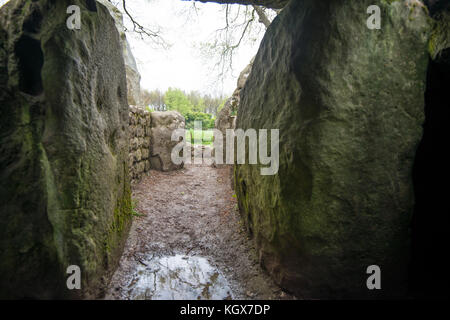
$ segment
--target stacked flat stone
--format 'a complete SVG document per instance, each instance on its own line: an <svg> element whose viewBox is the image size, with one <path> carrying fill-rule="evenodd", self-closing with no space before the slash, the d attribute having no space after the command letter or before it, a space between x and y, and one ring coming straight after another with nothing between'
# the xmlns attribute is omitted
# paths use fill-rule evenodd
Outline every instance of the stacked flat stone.
<svg viewBox="0 0 450 320"><path fill-rule="evenodd" d="M129 164L129 170L132 183L138 182L142 177L143 174L149 171L150 167L149 155L151 119L150 112L135 106L129 106L129 125L130 141Z"/></svg>

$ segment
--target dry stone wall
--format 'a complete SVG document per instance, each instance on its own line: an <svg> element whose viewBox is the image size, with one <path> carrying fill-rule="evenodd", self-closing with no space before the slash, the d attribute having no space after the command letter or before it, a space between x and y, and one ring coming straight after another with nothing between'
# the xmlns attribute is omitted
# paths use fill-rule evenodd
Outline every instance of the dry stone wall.
<svg viewBox="0 0 450 320"><path fill-rule="evenodd" d="M129 106L130 147L129 158L129 170L132 183L139 181L142 177L143 174L149 171L150 167L149 155L150 139L151 119L150 112L135 106Z"/></svg>
<svg viewBox="0 0 450 320"><path fill-rule="evenodd" d="M179 142L171 141L172 130L185 127L185 121L181 114L175 111L153 112L149 112L142 108L134 106L129 106L129 136L130 140L129 163L128 165L130 174L131 182L135 183L139 181L145 173L152 169L164 171L170 171L182 168L184 164L178 165L172 164L171 155L172 148Z"/></svg>

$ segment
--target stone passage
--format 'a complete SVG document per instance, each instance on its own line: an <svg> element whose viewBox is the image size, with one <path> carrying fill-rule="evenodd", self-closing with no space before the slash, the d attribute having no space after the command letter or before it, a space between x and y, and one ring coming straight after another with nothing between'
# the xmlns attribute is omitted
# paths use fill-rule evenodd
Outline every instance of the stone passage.
<svg viewBox="0 0 450 320"><path fill-rule="evenodd" d="M279 289L259 265L253 244L248 239L236 209L236 200L230 187L228 167L216 168L206 165L193 165L187 164L183 169L169 172L152 170L133 186L133 197L136 202L136 211L140 214L134 220L126 246L118 268L113 277L106 295L106 299L223 299L227 298L242 299L291 299L292 297Z"/></svg>
<svg viewBox="0 0 450 320"><path fill-rule="evenodd" d="M238 205L249 236L254 238L259 261L279 285L302 298L374 298L405 297L411 232L414 240L410 285L427 296L445 294L445 265L440 262L446 247L448 215L445 211L447 192L434 181L443 179L449 160L444 157L448 124L448 84L450 75L449 26L448 0L429 0L431 14L418 0L391 1L379 0L343 1L291 0L268 29L252 67L243 71L238 88L219 118L217 128L280 129L280 158L277 176L261 176L259 166L235 165L234 180ZM173 164L170 153L178 141L171 141L172 130L184 127L184 118L177 112L146 112L127 105L139 103L139 77L124 34L121 15L107 0L101 0L109 9L96 0L13 0L0 9L0 298L97 298L101 296L118 261L133 214L129 170L135 182L151 167L164 172L183 168L183 163ZM122 264L108 293L115 297L159 297L154 286L167 284L165 276L190 266L208 271L212 283L227 278L231 287L224 292L210 291L209 280L201 281L193 297L239 297L274 298L283 297L261 271L238 223L234 199L228 184L228 168L189 166L181 170L145 176L135 191L141 215L136 220ZM78 265L82 271L82 291L66 290L67 266ZM376 264L382 269L382 291L367 291L367 267ZM382 8L382 30L369 30L366 26L367 6L375 4ZM81 31L66 29L67 6L81 7ZM234 0L246 4L265 4L280 7L286 0ZM179 271L176 281L182 282L191 275ZM157 267L167 265L156 282ZM236 122L232 112L239 105Z"/></svg>
<svg viewBox="0 0 450 320"><path fill-rule="evenodd" d="M149 154L150 142L151 118L150 112L134 106L129 106L129 126L130 142L129 165L130 176L132 183L139 181L144 173L148 172L150 168Z"/></svg>

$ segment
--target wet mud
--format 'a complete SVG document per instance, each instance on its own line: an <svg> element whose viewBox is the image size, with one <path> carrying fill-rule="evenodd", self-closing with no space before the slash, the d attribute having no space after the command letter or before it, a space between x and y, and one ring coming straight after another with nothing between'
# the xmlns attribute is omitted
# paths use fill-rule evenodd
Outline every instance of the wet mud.
<svg viewBox="0 0 450 320"><path fill-rule="evenodd" d="M205 165L187 165L184 169L174 172L161 172L151 170L133 189L136 215L119 265L106 291L106 299L265 299L292 299L293 297L282 291L259 265L253 243L248 237L240 219L236 201L231 186L229 167L217 168Z"/></svg>

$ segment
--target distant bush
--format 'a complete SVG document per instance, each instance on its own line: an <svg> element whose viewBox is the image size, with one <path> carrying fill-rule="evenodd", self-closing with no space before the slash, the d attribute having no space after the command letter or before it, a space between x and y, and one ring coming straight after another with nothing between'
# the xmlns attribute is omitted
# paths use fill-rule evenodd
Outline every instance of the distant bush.
<svg viewBox="0 0 450 320"><path fill-rule="evenodd" d="M214 135L212 130L199 130L189 129L186 133L186 138L188 142L189 140L191 144L196 144L209 145L213 143L213 139ZM197 143L195 143L195 140L197 140Z"/></svg>
<svg viewBox="0 0 450 320"><path fill-rule="evenodd" d="M215 118L214 118L209 114L201 112L193 112L189 111L182 115L185 117L186 123L186 129L193 129L194 127L194 122L197 121L201 121L202 123L202 128L205 129L213 129L215 125Z"/></svg>
<svg viewBox="0 0 450 320"><path fill-rule="evenodd" d="M194 128L194 121L202 121L202 129L210 129L214 128L214 123L215 119L211 113L205 113L205 106L203 98L198 98L196 104L193 103L194 99L190 96L186 95L182 90L169 88L164 96L164 103L168 110L175 110L181 113L185 117L186 123L186 129Z"/></svg>

